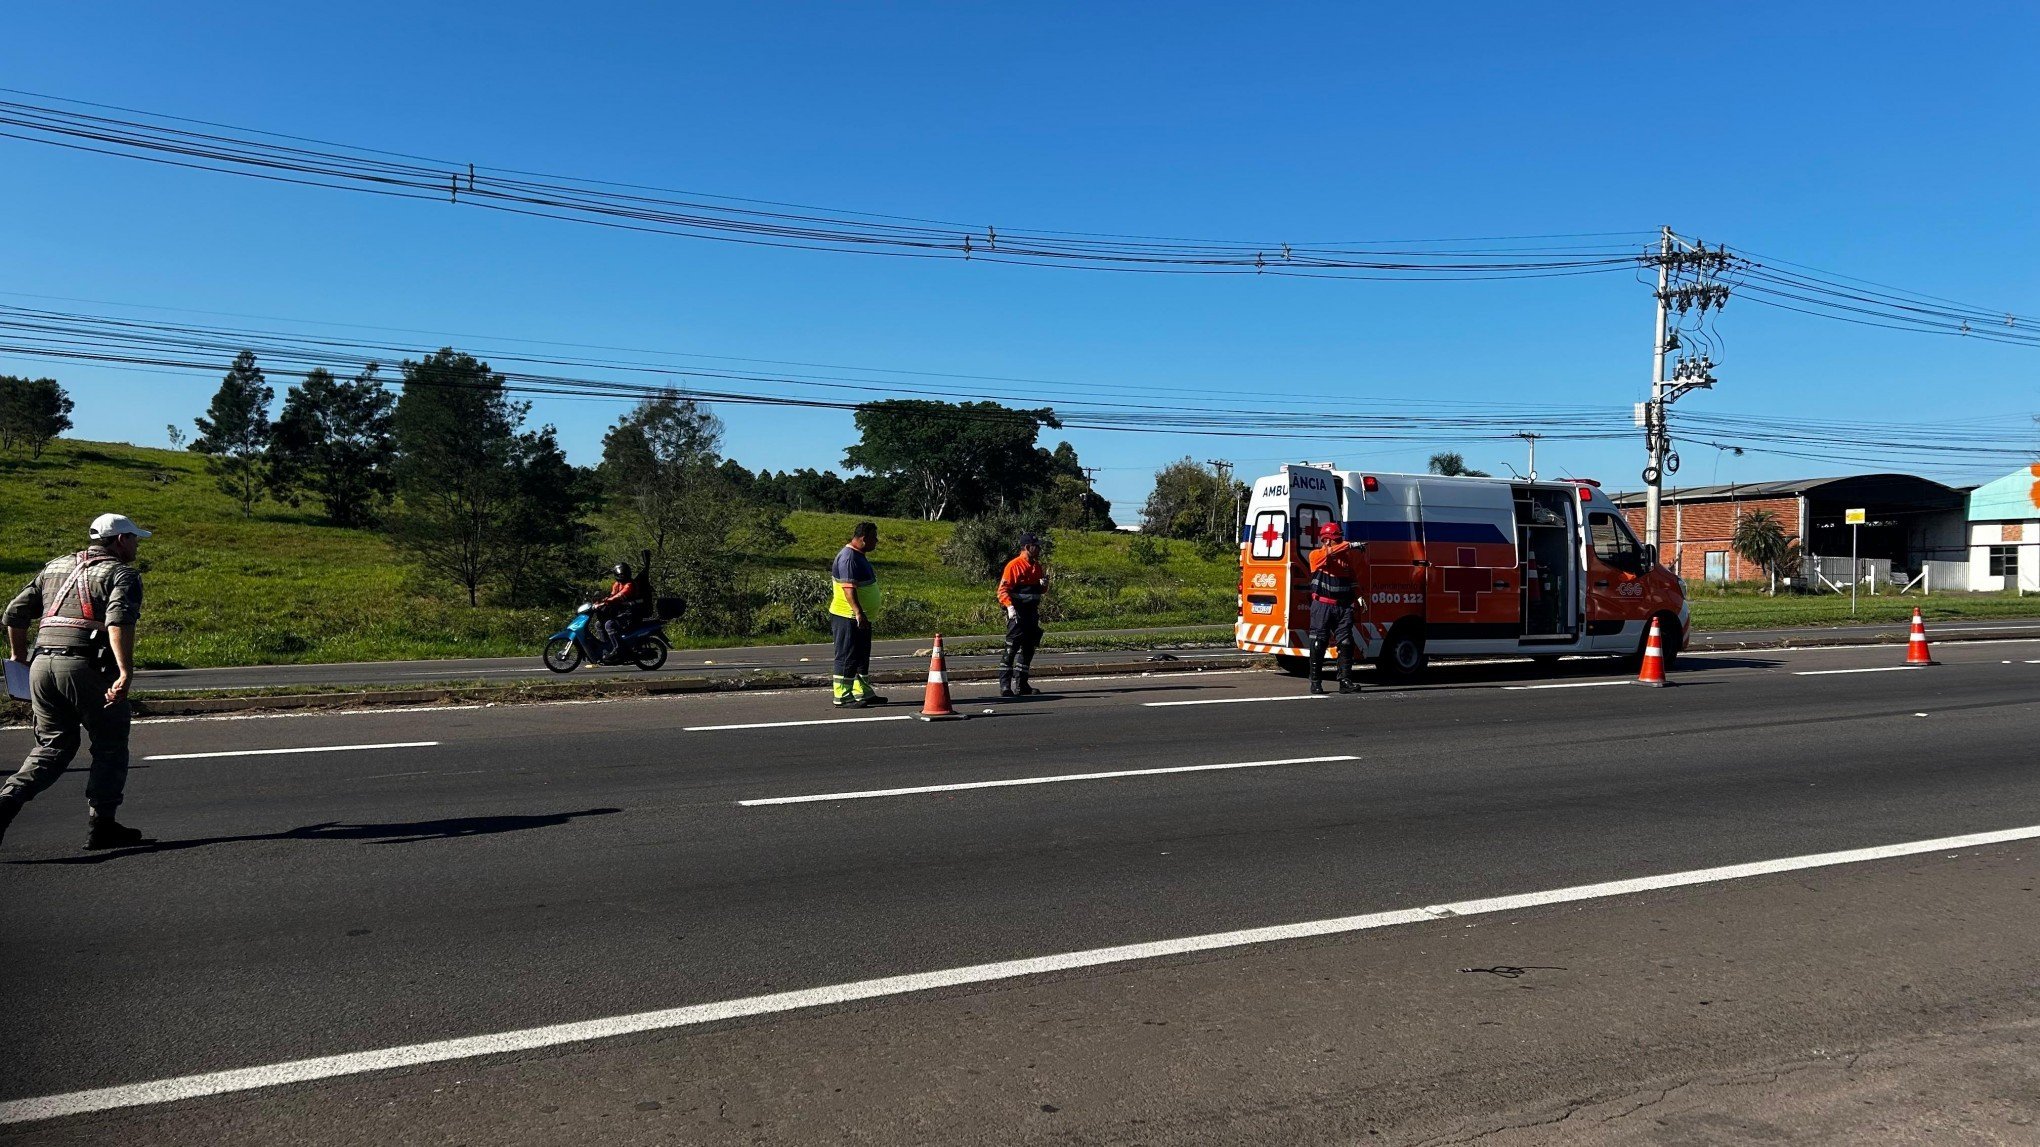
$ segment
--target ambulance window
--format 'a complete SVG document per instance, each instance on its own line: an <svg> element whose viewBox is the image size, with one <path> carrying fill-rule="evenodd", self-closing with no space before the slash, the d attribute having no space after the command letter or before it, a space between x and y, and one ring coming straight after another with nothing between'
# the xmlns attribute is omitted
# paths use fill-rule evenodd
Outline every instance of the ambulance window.
<svg viewBox="0 0 2040 1147"><path fill-rule="evenodd" d="M1251 558L1258 560L1280 560L1284 555L1284 544L1286 537L1286 513L1280 509L1257 512L1251 527Z"/></svg>
<svg viewBox="0 0 2040 1147"><path fill-rule="evenodd" d="M1623 520L1613 514L1595 511L1589 515L1589 529L1595 555L1606 564L1618 567L1641 567L1642 548Z"/></svg>
<svg viewBox="0 0 2040 1147"><path fill-rule="evenodd" d="M1307 552L1317 547L1319 543L1317 534L1318 528L1326 522L1332 520L1332 512L1329 507L1320 505L1301 505L1296 508L1297 544L1300 551Z"/></svg>

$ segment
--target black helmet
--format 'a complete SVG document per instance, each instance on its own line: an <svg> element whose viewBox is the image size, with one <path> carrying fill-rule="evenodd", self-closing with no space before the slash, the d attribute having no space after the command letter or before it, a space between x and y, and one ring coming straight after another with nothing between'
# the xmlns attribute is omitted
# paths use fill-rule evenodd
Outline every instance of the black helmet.
<svg viewBox="0 0 2040 1147"><path fill-rule="evenodd" d="M631 581L632 573L630 566L625 563L618 563L612 568L611 572L615 579L621 581Z"/></svg>

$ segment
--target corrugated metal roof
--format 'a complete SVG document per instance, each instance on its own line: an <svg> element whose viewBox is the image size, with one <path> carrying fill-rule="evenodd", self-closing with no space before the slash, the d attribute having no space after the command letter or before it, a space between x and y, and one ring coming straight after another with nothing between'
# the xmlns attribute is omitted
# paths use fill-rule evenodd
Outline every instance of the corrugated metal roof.
<svg viewBox="0 0 2040 1147"><path fill-rule="evenodd" d="M1667 486L1662 493L1664 503L1799 496L1817 494L1827 487L1859 487L1882 498L1888 498L1899 488L1912 486L1913 497L1939 502L1960 496L1960 490L1914 475L1884 473L1852 475L1792 480L1691 486ZM1646 499L1645 492L1638 491L1610 495L1619 505L1642 505Z"/></svg>

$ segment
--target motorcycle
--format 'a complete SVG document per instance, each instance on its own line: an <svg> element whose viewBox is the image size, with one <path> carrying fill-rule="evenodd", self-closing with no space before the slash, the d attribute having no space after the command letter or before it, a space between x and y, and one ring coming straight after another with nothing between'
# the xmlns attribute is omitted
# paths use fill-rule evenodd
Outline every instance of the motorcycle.
<svg viewBox="0 0 2040 1147"><path fill-rule="evenodd" d="M640 619L621 632L612 634L612 644L606 655L593 629L594 605L582 604L564 628L547 640L542 657L545 667L556 673L570 673L585 663L616 665L634 664L643 671L660 669L668 658L669 646L664 629L665 618L657 616ZM662 607L656 612L663 614L668 611Z"/></svg>

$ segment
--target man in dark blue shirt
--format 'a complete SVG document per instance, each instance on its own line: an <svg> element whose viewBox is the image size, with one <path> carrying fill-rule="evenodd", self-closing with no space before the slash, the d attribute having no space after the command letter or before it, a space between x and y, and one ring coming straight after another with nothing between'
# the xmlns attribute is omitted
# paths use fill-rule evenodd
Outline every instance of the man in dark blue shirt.
<svg viewBox="0 0 2040 1147"><path fill-rule="evenodd" d="M871 654L872 623L881 598L875 572L867 555L877 547L878 539L876 523L858 522L849 541L832 564L830 614L834 642L833 701L836 706L854 708L887 703L887 699L872 692L868 678Z"/></svg>

